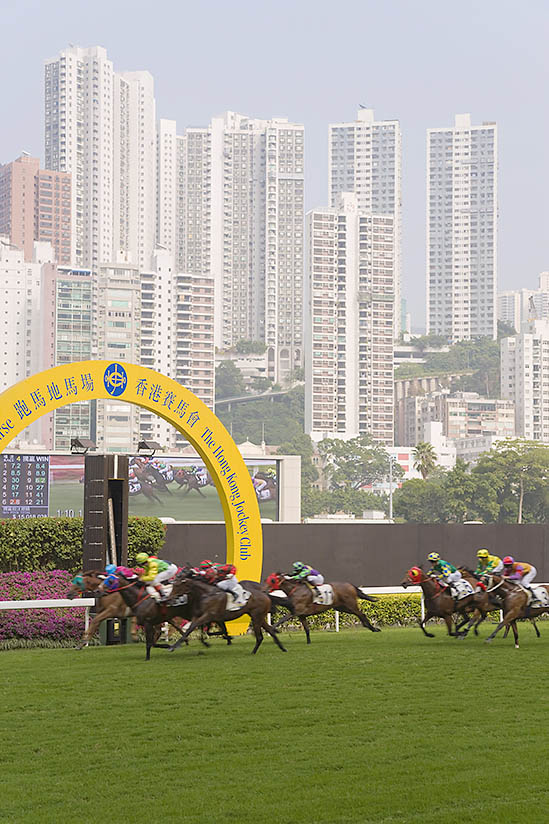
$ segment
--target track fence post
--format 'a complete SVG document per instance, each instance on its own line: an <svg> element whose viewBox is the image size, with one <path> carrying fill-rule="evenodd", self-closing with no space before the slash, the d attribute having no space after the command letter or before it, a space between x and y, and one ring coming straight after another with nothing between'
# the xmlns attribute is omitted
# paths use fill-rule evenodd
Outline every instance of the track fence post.
<svg viewBox="0 0 549 824"><path fill-rule="evenodd" d="M339 610L335 610L335 631L338 632L340 631Z"/></svg>
<svg viewBox="0 0 549 824"><path fill-rule="evenodd" d="M421 620L424 621L425 617L425 605L424 596L422 592L421 597Z"/></svg>

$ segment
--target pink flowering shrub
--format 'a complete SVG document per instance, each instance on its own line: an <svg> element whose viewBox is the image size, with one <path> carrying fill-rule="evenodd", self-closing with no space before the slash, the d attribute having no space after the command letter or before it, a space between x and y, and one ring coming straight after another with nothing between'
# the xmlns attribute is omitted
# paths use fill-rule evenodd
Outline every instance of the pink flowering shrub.
<svg viewBox="0 0 549 824"><path fill-rule="evenodd" d="M80 639L84 631L84 622L85 608L0 610L0 642L10 639L45 639L56 642L74 642ZM53 570L33 572L12 572L0 573L0 601L25 600L42 600L66 598L72 578L71 574L64 570Z"/></svg>

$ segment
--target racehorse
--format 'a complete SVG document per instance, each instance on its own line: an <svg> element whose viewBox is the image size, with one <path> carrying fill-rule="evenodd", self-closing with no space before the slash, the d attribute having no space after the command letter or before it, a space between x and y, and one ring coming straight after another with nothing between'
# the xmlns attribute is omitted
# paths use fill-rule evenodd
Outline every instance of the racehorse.
<svg viewBox="0 0 549 824"><path fill-rule="evenodd" d="M481 578L466 567L459 567L462 577L469 581L475 590L475 601L476 611L459 634L460 639L466 637L472 626L474 626L474 633L478 636L478 627L486 618L489 612L503 610L503 603L497 596L497 592L493 593L486 592L486 590L478 586ZM538 638L541 636L534 617L529 617ZM506 638L510 627L506 626L504 634Z"/></svg>
<svg viewBox="0 0 549 824"><path fill-rule="evenodd" d="M140 458L135 458L132 466L132 470L141 485L148 484L155 489L165 491L171 495L172 493L167 484L166 480L160 471L155 467L147 463Z"/></svg>
<svg viewBox="0 0 549 824"><path fill-rule="evenodd" d="M259 472L252 479L256 493L256 495L259 501L272 500L276 500L277 490L276 482L271 475ZM265 484L261 490L257 490L256 481L264 481Z"/></svg>
<svg viewBox="0 0 549 824"><path fill-rule="evenodd" d="M263 640L263 629L267 632L282 651L287 652L279 640L275 630L266 622L266 617L271 608L271 599L262 589L249 586L250 595L246 604L237 610L227 611L227 593L219 588L192 577L175 580L172 596L173 600L183 594L192 599L192 608L193 616L190 624L177 642L171 647L171 651L177 649L194 629L213 622L220 624L227 621L236 619L244 615L250 616L256 641L252 654L256 653ZM245 587L249 582L244 581L240 583Z"/></svg>
<svg viewBox="0 0 549 824"><path fill-rule="evenodd" d="M503 601L503 618L485 642L491 642L501 629L511 627L513 631L515 648L519 649L517 621L522 618L533 618L549 611L549 605L532 608L528 606L529 594L525 588L498 575L487 576L488 586L486 592L491 593L498 593ZM543 589L549 593L549 586L536 585Z"/></svg>
<svg viewBox="0 0 549 824"><path fill-rule="evenodd" d="M400 585L405 588L410 585L418 585L422 588L425 604L425 617L419 621L419 625L426 637L436 637L431 633L427 632L425 628L426 621L433 617L439 617L444 619L450 636L458 637L458 632L468 620L470 613L476 609L475 598L475 593L460 599L457 603L451 594L449 586L442 586L439 581L425 574L421 567L415 566L408 570L405 577ZM453 614L457 612L463 617L463 621L454 628Z"/></svg>
<svg viewBox="0 0 549 824"><path fill-rule="evenodd" d="M111 592L101 591L100 596L100 610L91 621L76 649L82 649L93 637L102 621L111 618L129 618L133 614L118 592ZM72 600L86 592L97 593L98 588L103 584L104 574L99 570L89 570L81 573L73 578L67 598Z"/></svg>
<svg viewBox="0 0 549 824"><path fill-rule="evenodd" d="M350 583L331 583L333 594L333 604L316 604L313 600L313 594L309 585L302 582L293 581L278 571L269 575L266 580L267 587L270 592L280 589L287 595L292 607L292 612L278 621L274 626L275 630L296 616L300 619L307 638L307 644L311 643L308 623L306 617L324 612L330 609L334 609L358 617L363 626L374 632L382 631L371 624L367 617L360 609L358 605L358 598L374 602L378 599L365 594L357 587Z"/></svg>
<svg viewBox="0 0 549 824"><path fill-rule="evenodd" d="M188 494L191 490L195 490L203 497L207 497L202 491L202 486L214 485L213 481L208 472L206 483L201 485L198 479L194 473L181 469L180 469L175 472L174 477L175 481L178 483L180 488L186 487L186 488L183 494Z"/></svg>
<svg viewBox="0 0 549 824"><path fill-rule="evenodd" d="M146 591L146 585L138 580L131 580L118 573L119 587L115 592L120 593L124 601L134 614L139 624L145 627L146 649L146 661L150 660L150 651L152 647L169 648L167 644L159 644L155 642L155 627L166 622L176 629L185 641L192 630L184 631L174 622L174 618L179 616L189 621L192 616L193 605L190 596L185 602L175 606L159 603ZM217 622L221 629L223 637L231 644L231 639L223 622ZM209 646L201 633L201 643L205 646Z"/></svg>

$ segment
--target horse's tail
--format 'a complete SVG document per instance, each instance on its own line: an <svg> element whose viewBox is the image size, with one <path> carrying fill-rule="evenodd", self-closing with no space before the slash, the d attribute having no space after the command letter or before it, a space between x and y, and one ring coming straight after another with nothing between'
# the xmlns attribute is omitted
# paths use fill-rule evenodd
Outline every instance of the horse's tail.
<svg viewBox="0 0 549 824"><path fill-rule="evenodd" d="M285 608L293 613L293 607L292 603L290 599L286 597L269 594L271 601L272 605Z"/></svg>
<svg viewBox="0 0 549 824"><path fill-rule="evenodd" d="M354 585L353 585L359 598L363 600L366 600L371 602L375 602L379 599L375 597L373 597L363 592L362 589Z"/></svg>

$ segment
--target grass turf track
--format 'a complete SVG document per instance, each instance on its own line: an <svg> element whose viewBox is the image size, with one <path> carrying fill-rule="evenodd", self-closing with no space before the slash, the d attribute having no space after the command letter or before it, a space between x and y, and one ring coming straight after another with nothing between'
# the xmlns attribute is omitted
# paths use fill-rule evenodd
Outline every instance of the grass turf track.
<svg viewBox="0 0 549 824"><path fill-rule="evenodd" d="M173 654L154 649L151 663L144 663L144 645L74 650L26 650L1 653L2 708L0 821L4 824L96 821L129 824L226 824L341 824L407 822L446 824L533 822L539 824L549 821L548 767L549 635L544 625L539 641L527 624L520 624L521 648L516 651L510 639L488 645L472 637L463 642L446 637L442 628L435 627L436 639L424 638L417 629L391 629L375 635L354 629L337 634L316 632L308 649L301 633L283 634L289 652L282 655L269 638L253 658L251 637L238 638L230 650L218 639L203 655L197 641Z"/></svg>

